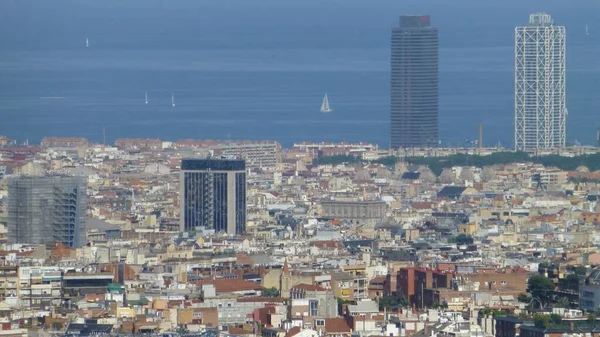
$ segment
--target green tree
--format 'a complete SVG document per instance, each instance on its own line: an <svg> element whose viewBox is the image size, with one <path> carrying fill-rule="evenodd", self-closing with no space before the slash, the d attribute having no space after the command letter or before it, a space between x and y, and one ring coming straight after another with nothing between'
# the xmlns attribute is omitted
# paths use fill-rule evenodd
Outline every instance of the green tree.
<svg viewBox="0 0 600 337"><path fill-rule="evenodd" d="M560 325L562 322L562 317L558 314L554 314L554 313L549 316L549 322L553 324L554 325Z"/></svg>
<svg viewBox="0 0 600 337"><path fill-rule="evenodd" d="M552 281L548 278L542 275L534 275L529 278L527 283L529 292L533 298L540 302L540 306L544 307L548 305L555 287Z"/></svg>
<svg viewBox="0 0 600 337"><path fill-rule="evenodd" d="M466 245L473 244L474 241L472 237L469 235L462 233L461 233L454 238L454 242L459 245Z"/></svg>
<svg viewBox="0 0 600 337"><path fill-rule="evenodd" d="M525 293L522 293L518 295L518 301L522 303L530 303L532 298L531 297L531 296Z"/></svg>
<svg viewBox="0 0 600 337"><path fill-rule="evenodd" d="M379 297L378 303L379 301L379 309L382 310L386 309L387 310L393 310L404 307L408 307L409 305L407 300L402 296L399 297L395 296L384 296L380 298Z"/></svg>
<svg viewBox="0 0 600 337"><path fill-rule="evenodd" d="M570 308L570 302L568 298L566 297L560 297L557 302L556 305L557 308Z"/></svg>
<svg viewBox="0 0 600 337"><path fill-rule="evenodd" d="M543 329L549 326L550 322L550 318L548 315L542 314L534 314L533 317L533 319L535 327Z"/></svg>
<svg viewBox="0 0 600 337"><path fill-rule="evenodd" d="M262 296L265 297L278 297L279 295L279 290L273 287L271 288L263 288L261 292Z"/></svg>
<svg viewBox="0 0 600 337"><path fill-rule="evenodd" d="M587 272L587 268L584 266L578 266L574 268L574 271L576 275L586 276Z"/></svg>

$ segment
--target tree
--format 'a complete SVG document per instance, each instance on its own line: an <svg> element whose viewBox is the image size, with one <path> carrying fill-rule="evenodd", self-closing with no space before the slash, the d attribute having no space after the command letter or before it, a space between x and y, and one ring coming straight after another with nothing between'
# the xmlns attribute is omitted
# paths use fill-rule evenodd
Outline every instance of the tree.
<svg viewBox="0 0 600 337"><path fill-rule="evenodd" d="M459 245L466 245L473 244L474 240L473 239L470 235L464 234L459 234L454 238L454 242Z"/></svg>
<svg viewBox="0 0 600 337"><path fill-rule="evenodd" d="M278 297L279 295L279 290L273 287L271 288L263 288L261 292L262 296L265 297Z"/></svg>
<svg viewBox="0 0 600 337"><path fill-rule="evenodd" d="M556 314L552 313L554 314L550 314L549 318L551 323L555 325L560 325L562 322L562 317L560 315Z"/></svg>
<svg viewBox="0 0 600 337"><path fill-rule="evenodd" d="M542 329L547 328L550 322L550 318L548 315L542 314L534 314L533 317L534 324L536 328L540 328Z"/></svg>
<svg viewBox="0 0 600 337"><path fill-rule="evenodd" d="M385 309L389 310L393 310L404 307L408 307L408 302L404 297L400 296L401 297L393 296L384 296L379 299L379 307L380 311L384 310Z"/></svg>
<svg viewBox="0 0 600 337"><path fill-rule="evenodd" d="M533 298L540 302L540 306L544 307L548 305L550 301L553 290L554 291L555 287L552 281L548 278L542 275L534 275L529 278L527 283L529 292Z"/></svg>
<svg viewBox="0 0 600 337"><path fill-rule="evenodd" d="M525 293L522 293L518 295L518 301L522 303L530 303L532 298L531 297L531 296Z"/></svg>
<svg viewBox="0 0 600 337"><path fill-rule="evenodd" d="M568 298L564 297L560 297L557 302L556 305L557 308L570 308L570 302Z"/></svg>

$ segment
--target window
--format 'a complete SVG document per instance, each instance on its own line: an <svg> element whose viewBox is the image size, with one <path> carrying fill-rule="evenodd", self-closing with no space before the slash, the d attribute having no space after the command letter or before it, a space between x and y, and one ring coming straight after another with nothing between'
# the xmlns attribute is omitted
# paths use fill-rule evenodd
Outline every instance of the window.
<svg viewBox="0 0 600 337"><path fill-rule="evenodd" d="M325 320L323 319L316 319L315 321L315 325L318 326L324 326L325 324Z"/></svg>
<svg viewBox="0 0 600 337"><path fill-rule="evenodd" d="M316 300L311 300L309 303L309 315L312 316L316 316L318 313L318 301Z"/></svg>

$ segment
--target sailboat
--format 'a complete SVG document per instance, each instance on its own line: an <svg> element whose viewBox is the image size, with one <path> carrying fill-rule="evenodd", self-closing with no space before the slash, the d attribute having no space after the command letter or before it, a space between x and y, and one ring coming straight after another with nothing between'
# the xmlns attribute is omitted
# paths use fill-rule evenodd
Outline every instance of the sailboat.
<svg viewBox="0 0 600 337"><path fill-rule="evenodd" d="M86 36L86 48L89 47L89 40Z"/></svg>
<svg viewBox="0 0 600 337"><path fill-rule="evenodd" d="M174 97L174 93L172 93L172 106L175 107L176 106L175 103Z"/></svg>
<svg viewBox="0 0 600 337"><path fill-rule="evenodd" d="M145 104L148 104L148 99L147 90L145 93Z"/></svg>
<svg viewBox="0 0 600 337"><path fill-rule="evenodd" d="M323 100L320 110L323 113L327 113L333 111L330 106L329 103L327 93L326 93Z"/></svg>
<svg viewBox="0 0 600 337"><path fill-rule="evenodd" d="M585 29L586 35L590 36L588 35L590 35L589 32L588 26L586 23Z"/></svg>

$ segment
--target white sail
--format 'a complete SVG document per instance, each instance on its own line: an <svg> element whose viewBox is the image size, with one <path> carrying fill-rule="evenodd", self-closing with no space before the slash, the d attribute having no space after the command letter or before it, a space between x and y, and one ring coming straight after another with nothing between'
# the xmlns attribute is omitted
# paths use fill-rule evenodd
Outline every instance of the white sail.
<svg viewBox="0 0 600 337"><path fill-rule="evenodd" d="M585 27L586 35L588 35L589 37L589 34L590 36L589 31L587 23Z"/></svg>
<svg viewBox="0 0 600 337"><path fill-rule="evenodd" d="M174 95L172 92L172 106L175 107L175 104Z"/></svg>
<svg viewBox="0 0 600 337"><path fill-rule="evenodd" d="M329 104L328 98L327 94L325 94L321 107L320 111L324 113L331 112L332 110Z"/></svg>
<svg viewBox="0 0 600 337"><path fill-rule="evenodd" d="M86 47L89 47L89 40L90 39L86 38Z"/></svg>
<svg viewBox="0 0 600 337"><path fill-rule="evenodd" d="M147 90L145 93L145 104L148 104L148 99Z"/></svg>

